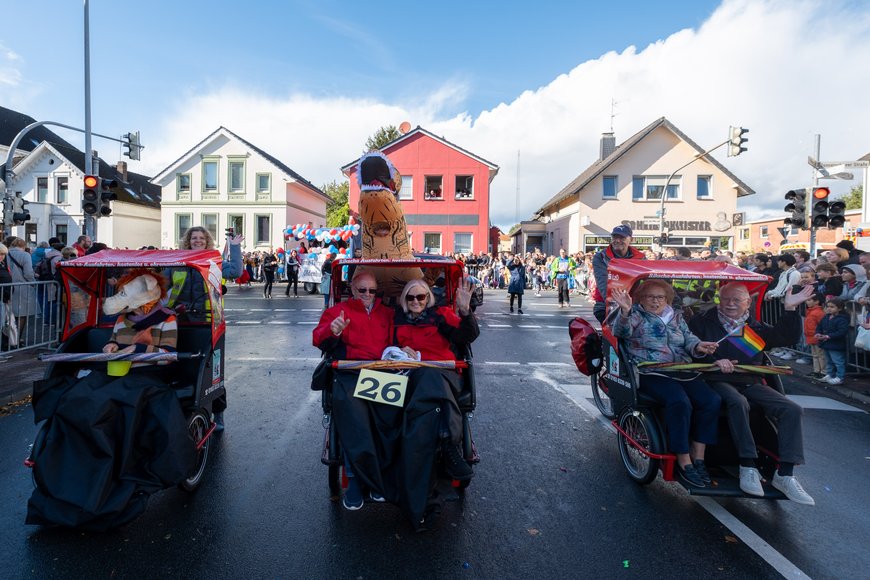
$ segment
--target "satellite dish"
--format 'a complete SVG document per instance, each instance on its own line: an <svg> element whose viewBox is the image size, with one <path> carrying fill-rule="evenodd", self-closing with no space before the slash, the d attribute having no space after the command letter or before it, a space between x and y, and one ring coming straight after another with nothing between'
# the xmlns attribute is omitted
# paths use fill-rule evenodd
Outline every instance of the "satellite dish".
<svg viewBox="0 0 870 580"><path fill-rule="evenodd" d="M410 123L407 121L405 121L400 124L398 131L403 135L406 134L410 131L411 127Z"/></svg>

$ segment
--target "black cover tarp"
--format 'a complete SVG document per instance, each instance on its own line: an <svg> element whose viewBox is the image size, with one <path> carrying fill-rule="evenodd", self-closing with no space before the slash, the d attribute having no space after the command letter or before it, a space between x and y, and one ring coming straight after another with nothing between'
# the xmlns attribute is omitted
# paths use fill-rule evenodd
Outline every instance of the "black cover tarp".
<svg viewBox="0 0 870 580"><path fill-rule="evenodd" d="M116 379L98 371L83 378L60 377L34 383L33 406L36 423L46 420L46 438L34 450L34 475L37 485L29 501L26 523L64 526L101 531L122 525L134 519L144 511L149 494L180 483L193 472L196 460L196 452L182 409L175 393L154 373L134 373Z"/></svg>
<svg viewBox="0 0 870 580"><path fill-rule="evenodd" d="M435 482L435 458L440 444L439 435L442 425L448 429L451 444L459 444L462 432L462 417L454 398L461 390L460 378L455 372L421 367L410 373L404 408L369 402L352 396L359 373L354 371L336 371L333 386L333 415L343 452L354 473L364 485L383 495L386 500L399 506L416 529L419 525L429 506L429 498Z"/></svg>

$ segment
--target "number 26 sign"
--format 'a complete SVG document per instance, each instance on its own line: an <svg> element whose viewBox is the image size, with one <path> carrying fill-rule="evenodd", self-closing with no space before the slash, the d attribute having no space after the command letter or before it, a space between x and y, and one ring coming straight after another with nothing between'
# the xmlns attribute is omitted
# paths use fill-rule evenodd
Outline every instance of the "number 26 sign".
<svg viewBox="0 0 870 580"><path fill-rule="evenodd" d="M404 405L405 394L408 380L407 376L375 371L368 369L363 369L360 373L354 392L354 396L368 401L401 407Z"/></svg>

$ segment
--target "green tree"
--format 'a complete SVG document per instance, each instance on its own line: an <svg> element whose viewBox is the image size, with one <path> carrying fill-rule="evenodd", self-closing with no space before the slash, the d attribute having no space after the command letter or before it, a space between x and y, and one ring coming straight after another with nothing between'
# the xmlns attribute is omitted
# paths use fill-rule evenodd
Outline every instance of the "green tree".
<svg viewBox="0 0 870 580"><path fill-rule="evenodd" d="M371 151L380 150L383 146L400 137L400 134L397 128L393 125L388 125L380 128L371 136L367 139L365 146L367 151Z"/></svg>
<svg viewBox="0 0 870 580"><path fill-rule="evenodd" d="M509 229L508 234L512 236L521 226L522 225L518 223L514 225Z"/></svg>
<svg viewBox="0 0 870 580"><path fill-rule="evenodd" d="M321 189L329 197L331 201L327 203L326 214L327 212L326 226L331 228L344 226L348 223L349 217L349 206L348 202L349 188L349 181L338 182L334 181L321 187Z"/></svg>
<svg viewBox="0 0 870 580"><path fill-rule="evenodd" d="M837 198L837 201L841 201L845 202L847 210L860 209L862 208L863 196L863 185L853 186L849 193Z"/></svg>

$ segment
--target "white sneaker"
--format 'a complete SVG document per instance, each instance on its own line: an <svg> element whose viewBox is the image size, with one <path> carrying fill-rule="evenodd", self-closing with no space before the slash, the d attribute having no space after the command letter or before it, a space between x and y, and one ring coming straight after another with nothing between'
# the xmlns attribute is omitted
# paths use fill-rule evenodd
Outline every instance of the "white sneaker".
<svg viewBox="0 0 870 580"><path fill-rule="evenodd" d="M779 348L775 348L770 351L771 356L779 357L783 354L783 349Z"/></svg>
<svg viewBox="0 0 870 580"><path fill-rule="evenodd" d="M794 476L781 476L776 472L773 478L772 485L786 495L788 499L800 504L814 506L815 504L814 500L809 494L808 495Z"/></svg>
<svg viewBox="0 0 870 580"><path fill-rule="evenodd" d="M795 357L793 354L787 351L783 351L782 353L778 355L778 358L785 360L791 360Z"/></svg>
<svg viewBox="0 0 870 580"><path fill-rule="evenodd" d="M819 381L827 383L829 383L836 378L830 375L825 375L819 379Z"/></svg>
<svg viewBox="0 0 870 580"><path fill-rule="evenodd" d="M807 365L811 363L811 360L806 358L801 357L795 360L796 365L797 364Z"/></svg>
<svg viewBox="0 0 870 580"><path fill-rule="evenodd" d="M757 468L740 466L739 470L740 482L740 489L746 494L760 497L764 497L764 491L762 486L760 473Z"/></svg>
<svg viewBox="0 0 870 580"><path fill-rule="evenodd" d="M838 377L835 377L825 382L829 383L827 384L835 385L839 385L843 383L843 379Z"/></svg>

